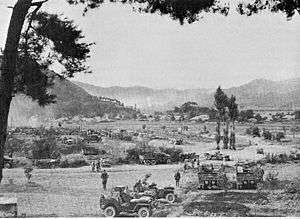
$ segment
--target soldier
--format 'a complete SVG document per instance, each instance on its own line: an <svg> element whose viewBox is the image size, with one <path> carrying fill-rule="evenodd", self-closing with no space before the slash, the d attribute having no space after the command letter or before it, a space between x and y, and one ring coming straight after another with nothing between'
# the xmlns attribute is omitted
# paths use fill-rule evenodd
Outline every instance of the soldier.
<svg viewBox="0 0 300 219"><path fill-rule="evenodd" d="M91 164L92 173L93 172L95 172L95 164L94 160Z"/></svg>
<svg viewBox="0 0 300 219"><path fill-rule="evenodd" d="M181 176L179 171L177 171L174 176L176 184L176 187L179 187L179 184Z"/></svg>
<svg viewBox="0 0 300 219"><path fill-rule="evenodd" d="M99 159L96 164L96 171L99 172L101 171L101 167Z"/></svg>
<svg viewBox="0 0 300 219"><path fill-rule="evenodd" d="M105 190L106 190L107 181L109 177L108 172L107 174L106 170L103 170L102 174L101 175L102 183L104 191Z"/></svg>
<svg viewBox="0 0 300 219"><path fill-rule="evenodd" d="M141 181L142 180L138 180L138 183L137 181L133 188L134 192L140 193L140 191L141 193L143 189L142 186L143 188Z"/></svg>
<svg viewBox="0 0 300 219"><path fill-rule="evenodd" d="M184 164L184 170L187 170L188 168L187 159L185 159Z"/></svg>
<svg viewBox="0 0 300 219"><path fill-rule="evenodd" d="M230 149L235 150L236 150L235 145L235 133L232 129L230 136Z"/></svg>
<svg viewBox="0 0 300 219"><path fill-rule="evenodd" d="M149 185L148 179L151 177L151 174L146 174L145 176L141 181L141 182L144 187L148 187Z"/></svg>

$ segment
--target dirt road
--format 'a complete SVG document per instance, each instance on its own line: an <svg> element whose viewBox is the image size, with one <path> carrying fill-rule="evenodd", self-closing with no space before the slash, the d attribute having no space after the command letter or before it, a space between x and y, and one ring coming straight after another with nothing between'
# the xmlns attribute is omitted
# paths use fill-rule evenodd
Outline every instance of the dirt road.
<svg viewBox="0 0 300 219"><path fill-rule="evenodd" d="M81 167L83 168L53 169L34 169L32 180L35 184L31 186L26 186L26 180L22 169L6 169L4 173L4 177L3 183L0 187L1 194L5 196L18 197L18 202L19 214L26 214L26 216L96 216L100 214L99 209L99 197L101 192L103 192L99 173L91 173L89 167ZM108 170L109 175L108 188L119 185L127 185L131 188L136 181L147 173L152 173L151 179L161 186L174 185L174 174L179 165L159 165L150 167L139 165L124 165L110 168ZM13 179L15 185L8 185L8 178Z"/></svg>

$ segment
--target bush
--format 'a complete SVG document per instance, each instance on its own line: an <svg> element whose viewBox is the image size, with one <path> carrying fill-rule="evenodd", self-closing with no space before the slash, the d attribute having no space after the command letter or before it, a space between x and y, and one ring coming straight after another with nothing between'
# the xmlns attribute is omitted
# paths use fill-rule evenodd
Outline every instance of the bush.
<svg viewBox="0 0 300 219"><path fill-rule="evenodd" d="M71 145L65 146L64 146L59 149L60 153L65 154L72 154L81 152L82 149L86 147L86 143L82 141L77 141L77 142Z"/></svg>
<svg viewBox="0 0 300 219"><path fill-rule="evenodd" d="M272 133L269 131L264 130L263 133L263 135L264 139L268 140L272 140Z"/></svg>
<svg viewBox="0 0 300 219"><path fill-rule="evenodd" d="M260 131L258 127L256 125L252 130L252 135L255 137L260 137Z"/></svg>
<svg viewBox="0 0 300 219"><path fill-rule="evenodd" d="M300 160L300 153L295 151L292 151L289 156L288 158L293 161L296 160Z"/></svg>
<svg viewBox="0 0 300 219"><path fill-rule="evenodd" d="M161 147L157 148L152 146L143 146L139 147L139 146L127 150L127 155L125 159L125 160L134 162L139 163L140 159L139 158L140 155L144 156L146 155L150 155L154 157L156 159L157 163L162 163L167 162L165 159L165 154L170 155L170 158L171 162L180 162L181 158L181 156L183 153L182 149L173 147L174 148L166 147Z"/></svg>
<svg viewBox="0 0 300 219"><path fill-rule="evenodd" d="M35 140L34 142L32 150L32 158L35 159L55 159L59 157L61 155L58 153L56 141L54 137L48 137L43 139Z"/></svg>
<svg viewBox="0 0 300 219"><path fill-rule="evenodd" d="M252 133L252 132L251 128L247 128L245 133L248 135L251 135Z"/></svg>
<svg viewBox="0 0 300 219"><path fill-rule="evenodd" d="M161 152L165 153L170 155L171 162L180 162L181 155L183 154L183 150L181 148L177 148L173 147L174 148L165 147L161 147L159 148Z"/></svg>
<svg viewBox="0 0 300 219"><path fill-rule="evenodd" d="M265 158L266 159L266 163L276 164L277 163L285 163L289 161L289 157L286 153L280 154L272 154L268 153Z"/></svg>
<svg viewBox="0 0 300 219"><path fill-rule="evenodd" d="M271 171L266 174L265 182L265 186L270 189L276 189L278 187L279 183L278 174L280 174L276 171Z"/></svg>
<svg viewBox="0 0 300 219"><path fill-rule="evenodd" d="M258 127L256 126L248 128L247 127L246 132L247 135L252 135L254 137L260 137L260 131Z"/></svg>
<svg viewBox="0 0 300 219"><path fill-rule="evenodd" d="M257 154L264 154L264 150L261 148L259 148L255 151L257 151Z"/></svg>
<svg viewBox="0 0 300 219"><path fill-rule="evenodd" d="M68 155L64 157L60 160L59 167L63 168L74 167L80 167L89 165L89 164L81 154L71 154L73 155Z"/></svg>
<svg viewBox="0 0 300 219"><path fill-rule="evenodd" d="M27 166L32 165L31 159L30 161L28 158L24 157L15 157L13 160L13 167L23 167Z"/></svg>
<svg viewBox="0 0 300 219"><path fill-rule="evenodd" d="M119 157L116 162L117 165L122 164L130 164L130 160L129 160L126 158Z"/></svg>
<svg viewBox="0 0 300 219"><path fill-rule="evenodd" d="M278 132L276 135L276 139L279 143L281 140L281 139L285 138L285 136L283 132Z"/></svg>
<svg viewBox="0 0 300 219"><path fill-rule="evenodd" d="M299 179L295 179L289 183L284 187L284 192L290 194L300 194L300 179L298 178Z"/></svg>

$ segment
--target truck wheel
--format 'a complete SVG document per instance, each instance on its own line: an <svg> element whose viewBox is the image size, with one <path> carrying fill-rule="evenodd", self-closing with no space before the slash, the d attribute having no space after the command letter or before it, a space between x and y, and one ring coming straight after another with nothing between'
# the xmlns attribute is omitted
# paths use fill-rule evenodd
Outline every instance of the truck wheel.
<svg viewBox="0 0 300 219"><path fill-rule="evenodd" d="M141 207L138 211L138 216L141 217L150 217L151 216L151 212L149 208L145 207Z"/></svg>
<svg viewBox="0 0 300 219"><path fill-rule="evenodd" d="M166 196L166 200L170 203L174 203L176 198L175 196L176 195L172 193L168 193Z"/></svg>
<svg viewBox="0 0 300 219"><path fill-rule="evenodd" d="M115 207L113 206L110 206L106 207L103 211L104 216L107 217L116 217L117 215L117 211Z"/></svg>

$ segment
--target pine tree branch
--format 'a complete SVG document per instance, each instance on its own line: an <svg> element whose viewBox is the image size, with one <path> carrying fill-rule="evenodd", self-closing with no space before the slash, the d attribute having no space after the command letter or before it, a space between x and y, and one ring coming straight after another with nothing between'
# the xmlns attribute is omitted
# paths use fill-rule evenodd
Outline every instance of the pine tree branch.
<svg viewBox="0 0 300 219"><path fill-rule="evenodd" d="M34 18L36 15L38 11L42 6L42 5L48 1L49 0L45 0L43 1L35 2L31 3L31 7L36 6L36 8L34 10L31 14L28 26L25 33L25 43L26 47L25 49L25 53L27 53L28 45L29 36L28 35L29 31L32 27L32 23Z"/></svg>

